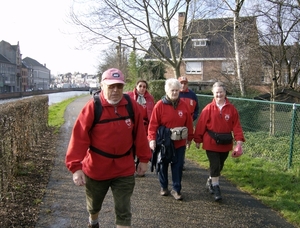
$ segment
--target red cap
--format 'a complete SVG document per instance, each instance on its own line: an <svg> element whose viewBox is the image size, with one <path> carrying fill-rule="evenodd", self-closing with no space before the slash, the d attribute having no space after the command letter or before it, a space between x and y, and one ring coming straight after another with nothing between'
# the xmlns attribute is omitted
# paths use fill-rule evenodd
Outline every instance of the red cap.
<svg viewBox="0 0 300 228"><path fill-rule="evenodd" d="M178 81L181 82L188 82L188 81L187 77L183 76L182 76L178 78Z"/></svg>
<svg viewBox="0 0 300 228"><path fill-rule="evenodd" d="M120 83L121 84L125 84L125 81L123 73L118 69L114 68L113 68L106 70L102 75L102 82L108 85Z"/></svg>

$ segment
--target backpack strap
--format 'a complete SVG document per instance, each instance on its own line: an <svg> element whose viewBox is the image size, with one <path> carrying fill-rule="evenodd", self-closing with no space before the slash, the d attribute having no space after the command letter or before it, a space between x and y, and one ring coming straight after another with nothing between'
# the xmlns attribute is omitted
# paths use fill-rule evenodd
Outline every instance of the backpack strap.
<svg viewBox="0 0 300 228"><path fill-rule="evenodd" d="M93 95L94 103L94 120L92 125L89 131L90 133L91 131L98 122L101 116L102 112L102 105L100 99L99 94L101 90L96 91Z"/></svg>
<svg viewBox="0 0 300 228"><path fill-rule="evenodd" d="M103 151L98 149L98 148L91 146L90 147L89 146L90 150L98 154L108 158L115 159L123 157L129 155L131 152L132 148L131 148L126 152L124 154L118 155L107 153Z"/></svg>
<svg viewBox="0 0 300 228"><path fill-rule="evenodd" d="M127 94L123 94L123 95L127 101L128 103L126 106L127 111L131 120L134 122L134 113L132 105L132 102L130 96Z"/></svg>
<svg viewBox="0 0 300 228"><path fill-rule="evenodd" d="M101 101L99 95L100 91L98 91L93 94L94 102L94 120L89 132L91 132L95 125L98 124L105 123L122 119L126 119L129 117L134 123L134 113L131 99L129 95L127 94L123 94L123 97L127 100L128 104L126 104L126 108L128 113L128 116L120 117L109 119L107 119L99 121L100 118L102 113L102 106ZM117 158L122 157L128 155L132 150L134 159L135 157L135 150L134 143L132 147L132 148L124 154L115 156L107 153L96 148L91 145L90 146L91 151L93 151L103 156L111 158Z"/></svg>

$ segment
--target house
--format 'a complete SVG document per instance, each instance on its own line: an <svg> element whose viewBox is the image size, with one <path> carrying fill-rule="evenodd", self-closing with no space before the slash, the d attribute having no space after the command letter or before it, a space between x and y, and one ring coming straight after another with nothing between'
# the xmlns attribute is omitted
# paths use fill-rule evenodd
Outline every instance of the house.
<svg viewBox="0 0 300 228"><path fill-rule="evenodd" d="M23 64L25 65L28 70L29 88L35 90L48 90L50 86L51 77L51 73L49 69L46 66L46 64L43 65L37 61L29 57L27 57L23 59Z"/></svg>
<svg viewBox="0 0 300 228"><path fill-rule="evenodd" d="M186 76L190 82L189 85L197 90L201 90L209 88L215 81L221 80L230 87L237 87L238 83L236 71L233 27L233 18L217 18L192 20L187 27L186 31L182 30L185 13L179 13L178 22L179 31L178 32L178 37L173 37L171 41L175 50L177 57L180 51L178 39L184 39L185 44L183 52L182 59L180 66L180 74ZM245 84L252 84L257 85L261 84L262 67L259 47L258 34L256 25L256 21L254 17L241 17L237 28L238 34L237 39L240 50L241 68ZM153 45L154 44L161 49L167 58L171 58L170 51L167 38L158 37L152 43L148 50L149 54L145 56L146 59L157 60L152 57L151 53L158 54ZM170 66L166 66L165 78L170 78L174 77L174 71Z"/></svg>
<svg viewBox="0 0 300 228"><path fill-rule="evenodd" d="M22 76L21 78L22 72L21 73L22 66L22 55L21 57L19 42L15 45L11 45L11 44L7 42L2 40L0 43L0 91L3 92L17 92L21 91L22 85Z"/></svg>

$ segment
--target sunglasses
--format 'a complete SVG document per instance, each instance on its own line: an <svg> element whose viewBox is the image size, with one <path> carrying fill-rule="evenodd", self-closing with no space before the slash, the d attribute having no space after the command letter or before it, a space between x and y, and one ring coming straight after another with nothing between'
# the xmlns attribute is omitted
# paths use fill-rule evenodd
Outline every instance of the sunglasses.
<svg viewBox="0 0 300 228"><path fill-rule="evenodd" d="M109 88L107 89L114 89L116 87L118 89L123 89L124 85L125 84L114 84L106 86Z"/></svg>
<svg viewBox="0 0 300 228"><path fill-rule="evenodd" d="M144 85L140 85L137 87L142 88L146 88L146 86Z"/></svg>

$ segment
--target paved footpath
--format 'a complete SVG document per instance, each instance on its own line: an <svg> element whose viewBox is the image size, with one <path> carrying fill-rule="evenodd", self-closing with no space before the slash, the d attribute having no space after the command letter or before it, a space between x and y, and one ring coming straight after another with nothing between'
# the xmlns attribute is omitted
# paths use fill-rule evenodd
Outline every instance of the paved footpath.
<svg viewBox="0 0 300 228"><path fill-rule="evenodd" d="M214 202L211 195L206 191L205 186L207 175L207 170L203 169L196 164L190 161L186 161L186 170L183 174L182 189L183 201L177 201L171 196L163 197L158 194L160 189L157 175L148 171L145 178L136 178L136 185L132 199L132 228L139 228L215 228L219 227L226 228L290 228L294 227L281 217L274 211L261 203L249 195L239 190L224 178L221 176L220 183L223 199L222 203L218 203ZM88 96L76 100L67 107L65 114L65 124L61 127L60 138L56 146L57 150L57 155L55 163L41 208L38 223L37 221L36 228L80 228L87 227L88 215L85 204L84 187L78 187L73 184L71 174L66 168L64 162L65 154L70 137L73 125L81 109L90 97ZM110 228L114 227L114 212L112 196L110 191L105 199L100 216L100 227L105 228Z"/></svg>

